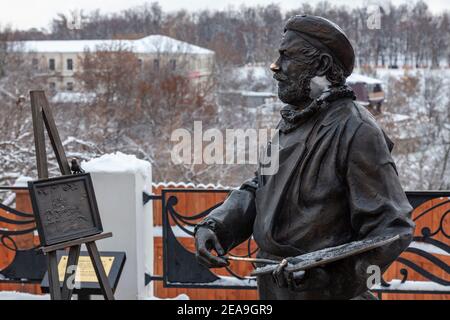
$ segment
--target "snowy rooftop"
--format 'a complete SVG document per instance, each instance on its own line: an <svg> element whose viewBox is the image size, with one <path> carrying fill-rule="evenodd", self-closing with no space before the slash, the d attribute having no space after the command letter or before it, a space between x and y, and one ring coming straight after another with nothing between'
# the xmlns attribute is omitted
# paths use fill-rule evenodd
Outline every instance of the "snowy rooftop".
<svg viewBox="0 0 450 320"><path fill-rule="evenodd" d="M136 53L174 53L197 54L214 54L214 52L208 49L197 46L162 35L151 35L140 39L130 40L52 40L30 41L23 41L15 42L10 44L15 50L20 52L61 53L78 53L86 50L93 51L100 49L106 49L113 50L119 48L131 50Z"/></svg>

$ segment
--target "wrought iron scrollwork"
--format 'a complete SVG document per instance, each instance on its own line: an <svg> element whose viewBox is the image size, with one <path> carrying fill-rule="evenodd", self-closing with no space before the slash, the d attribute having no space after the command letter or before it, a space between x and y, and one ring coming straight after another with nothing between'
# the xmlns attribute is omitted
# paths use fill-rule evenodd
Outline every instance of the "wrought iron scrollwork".
<svg viewBox="0 0 450 320"><path fill-rule="evenodd" d="M8 216L0 215L0 222L5 226L0 229L0 243L5 250L10 250L14 252L14 257L10 264L3 268L0 272L6 280L19 281L33 281L40 282L44 275L46 267L45 257L40 252L36 251L36 247L33 242L32 247L24 248L18 244L17 238L21 236L30 235L34 236L36 229L34 215L31 213L23 212L0 203L0 210L8 213ZM21 226L18 230L17 226Z"/></svg>
<svg viewBox="0 0 450 320"><path fill-rule="evenodd" d="M203 192L218 192L218 190L197 190L193 189L173 190L168 189L162 191L164 225L163 230L165 250L175 250L169 253L165 251L164 256L165 264L173 264L165 267L164 276L166 285L170 286L195 287L195 285L187 285L181 282L176 285L167 280L167 271L174 272L175 267L186 272L192 271L179 265L186 261L190 268L199 268L195 260L194 254L186 249L176 238L170 225L171 220L184 233L189 236L194 236L193 228L199 220L205 217L223 203L218 203L202 212L193 214L181 214L176 208L178 201L178 193ZM445 229L448 225L447 221L449 209L439 216L439 222L437 228L426 224L420 231L420 236L415 236L413 240L419 246L410 246L405 252L425 260L446 274L450 274L450 268L447 263L420 245L425 244L433 246L437 250L450 255L450 248L447 241L441 239L449 239L449 231ZM405 283L411 276L411 270L431 281L439 285L449 286L450 282L446 279L427 270L418 264L416 260L401 255L396 261L404 266L399 270L401 277L401 283ZM418 208L423 203L441 196L435 192L407 193L408 198L413 207ZM416 214L414 221L419 223L421 219L450 202L450 198ZM199 279L203 277L204 282L199 281L198 287L203 287L208 281L213 282L219 278L208 269L203 268L203 275L192 278ZM233 255L239 257L251 257L257 252L258 248L252 250L252 238L247 241L247 253L243 255ZM236 279L248 279L228 268L228 272ZM388 291L390 285L382 277L380 286ZM240 288L254 288L254 286L242 286ZM217 287L231 287L224 285L218 285ZM183 260L175 255L184 256ZM225 189L220 191L227 192ZM199 272L199 270L191 272Z"/></svg>
<svg viewBox="0 0 450 320"><path fill-rule="evenodd" d="M205 217L213 210L221 205L223 203L219 203L208 209L197 214L190 216L185 216L178 213L175 209L175 207L178 203L178 198L173 195L168 198L167 203L167 209L170 216L177 226L187 234L193 236L194 232L186 228L185 225L193 227L197 224L193 221L197 221Z"/></svg>
<svg viewBox="0 0 450 320"><path fill-rule="evenodd" d="M191 268L189 272L195 274L202 268L203 274L194 279L196 283L185 283L184 286L197 287L207 286L212 287L248 289L255 287L250 285L247 286L243 285L238 286L228 285L208 285L220 281L220 277L216 275L196 262L194 254L185 248L174 236L170 222L171 221L184 233L189 236L195 235L193 229L198 221L207 216L213 210L220 206L222 201L209 208L199 213L191 214L181 214L176 209L178 202L177 192L187 193L204 192L222 192L227 193L230 191L224 190L209 190L211 189L201 190L190 189L184 190L171 190L169 189L162 192L163 208L163 220L164 250L170 248L170 257L164 255L164 262L167 264L177 264L178 270L176 273L172 265L168 265L164 267L165 272L164 279L166 286L177 286L176 279L182 276L180 269L188 271L187 265ZM238 280L249 280L249 278L238 274L227 266L225 269L230 275ZM248 253L243 255L233 255L241 257L251 257L258 249L251 250L251 239L249 239L247 245ZM179 258L184 255L183 259Z"/></svg>
<svg viewBox="0 0 450 320"><path fill-rule="evenodd" d="M3 246L8 249L14 251L19 251L18 247L13 237L13 236L17 236L24 235L32 233L36 230L34 215L30 213L25 213L8 206L4 205L0 203L0 209L1 209L16 217L25 218L32 218L25 220L18 220L5 217L0 214L0 222L5 223L12 226L19 225L28 225L33 224L33 226L25 229L15 230L8 230L10 229L14 229L16 228L0 229L0 241ZM5 239L9 240L9 241L13 246L8 245ZM35 247L32 248L35 249Z"/></svg>
<svg viewBox="0 0 450 320"><path fill-rule="evenodd" d="M401 283L405 283L408 277L408 270L404 268L403 267L400 271L400 273L403 277L401 281Z"/></svg>
<svg viewBox="0 0 450 320"><path fill-rule="evenodd" d="M449 231L444 228L449 225L446 221L447 220L450 209L443 212L438 218L439 220L437 228L429 225L421 226L420 232L420 236L413 236L413 244L404 251L410 255L401 255L396 261L420 275L429 281L445 286L450 286L450 281L439 276L425 268L410 256L423 258L432 265L433 269L442 270L444 274L450 275L450 266L443 260L425 248L419 246L423 244L440 251L445 255L450 255L450 247L447 241L442 239L450 239ZM431 200L439 199L440 195L448 198L416 214L413 219L416 224L420 225L421 220L428 215L434 215L440 208L444 208L450 204L450 192L441 192L437 193L431 192L412 192L407 194L412 205L417 209L424 203ZM399 271L402 276L401 283L405 283L410 275L407 268L401 268ZM390 285L386 283L385 287ZM442 272L436 272L439 274Z"/></svg>
<svg viewBox="0 0 450 320"><path fill-rule="evenodd" d="M19 211L14 208L10 207L0 203L0 209L4 209L3 210L15 215L19 217L28 218L32 218L34 221L34 215L31 213L27 213Z"/></svg>

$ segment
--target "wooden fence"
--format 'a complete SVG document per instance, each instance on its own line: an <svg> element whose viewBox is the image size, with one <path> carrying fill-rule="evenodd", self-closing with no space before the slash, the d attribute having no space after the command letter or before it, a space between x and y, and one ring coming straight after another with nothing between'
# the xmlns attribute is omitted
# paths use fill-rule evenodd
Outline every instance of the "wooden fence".
<svg viewBox="0 0 450 320"><path fill-rule="evenodd" d="M157 282L155 286L155 295L162 298L173 297L183 293L194 299L257 299L256 290L223 290L180 288L164 288L161 282ZM208 192L197 194L187 193L177 193L178 202L176 206L178 212L187 216L199 213L213 206L225 198L225 193ZM420 236L422 229L426 227L432 230L437 230L442 222L442 228L448 232L450 219L441 219L450 209L450 202L449 204L440 207L431 214L427 215L416 221L415 236ZM409 281L426 281L429 280L412 269L398 262L394 262L382 277L387 281L404 278L400 270L407 269ZM445 280L450 281L449 273L439 268L428 260L408 252L404 252L401 256L412 261L423 269ZM416 300L430 299L441 300L450 300L450 294L428 294L384 293L381 297L386 300L403 300L407 299ZM155 237L155 274L162 275L162 237ZM440 203L449 200L446 198L438 198L422 204L412 214L413 219L417 218L418 214ZM153 205L154 224L158 229L162 224L162 212L161 201L155 201ZM246 263L233 263L233 268L239 275L248 275L253 267ZM194 244L192 238L180 238L180 242L189 250L194 252ZM450 256L446 254L433 253L433 255L449 265L450 261ZM248 250L244 243L234 250L236 254L246 254ZM448 245L448 240L443 233L435 238ZM158 187L153 190L154 194L160 195L162 187ZM220 269L217 273L221 275L228 275ZM181 188L175 185L170 187ZM172 220L171 225L175 225Z"/></svg>
<svg viewBox="0 0 450 320"><path fill-rule="evenodd" d="M0 291L16 291L37 294L41 294L40 284L10 283L2 283L0 280ZM26 235L14 236L12 237L19 249L29 249L39 244L39 239L37 234L24 234ZM16 193L16 209L23 212L32 213L32 207L28 191L24 190L18 190ZM15 251L9 249L0 242L0 270L3 269L13 261L15 256ZM21 218L10 214L0 209L0 214L5 217L17 220L26 220L29 218ZM15 230L20 230L30 228L29 224L25 225L16 225ZM7 224L0 222L0 228L5 228ZM11 228L11 225L7 226Z"/></svg>
<svg viewBox="0 0 450 320"><path fill-rule="evenodd" d="M172 298L184 293L192 299L258 299L256 290L201 289L183 288L164 288L161 281L155 281L155 296L162 298ZM201 198L196 197L196 201L192 201L190 193L178 194L178 200L177 209L184 214L196 214L209 208L224 199L226 193L205 192ZM163 256L161 231L162 227L162 212L161 201L155 200L153 204L153 210L155 231L154 246L155 250L154 269L155 275L162 275L163 269ZM413 270L399 263L395 262L384 275L385 280L401 279L400 269L407 269L409 280L427 281L424 277ZM429 215L418 221L416 231L417 236L424 226L428 226L432 231L442 223L440 217L450 210L450 204L439 208L441 215L437 214ZM433 265L427 260L404 252L407 257L418 265L446 280L450 280L449 274ZM440 299L445 300L450 299L450 295L408 294L383 294L383 299ZM0 290L10 290L41 294L40 286L36 284L28 284L0 283ZM25 212L32 212L30 200L27 191L17 191L16 208ZM8 265L14 257L14 252L0 244L0 270ZM248 275L252 268L250 264L233 262L232 269L239 274ZM37 235L16 239L21 247L29 247L39 242ZM424 204L415 210L413 217L418 213L446 199L435 199ZM189 237L181 237L180 242L189 250L194 252L194 246L193 239ZM247 246L244 244L235 249L235 253L242 254L247 253ZM450 260L450 255L436 255L449 266ZM152 192L157 195L161 193L162 187L155 187ZM447 218L443 222L445 230L449 230L449 222ZM227 275L225 270L217 270L218 274ZM441 242L448 243L448 239L442 237ZM4 212L0 212L4 217L9 215Z"/></svg>
<svg viewBox="0 0 450 320"><path fill-rule="evenodd" d="M207 289L177 288L164 288L160 280L155 283L155 296L163 298L173 298L180 294L186 294L192 299L258 299L256 290ZM195 200L192 193L185 193L177 194L178 198L177 209L181 214L189 216L203 211L224 200L227 194L223 192L201 192L195 194ZM155 252L154 271L156 275L162 275L163 271L163 243L162 238L159 233L154 239L155 243ZM153 220L157 231L162 228L162 205L161 201L154 201L153 206ZM231 269L239 275L247 275L251 272L252 268L248 263L241 263L231 262ZM192 252L196 252L193 238L189 237L178 238L182 245ZM246 244L242 244L234 249L233 253L241 255L246 254L248 250ZM153 194L160 195L163 187L157 187L153 189ZM230 275L222 269L216 269L217 274L222 275ZM171 225L175 226L175 222L171 221Z"/></svg>
<svg viewBox="0 0 450 320"><path fill-rule="evenodd" d="M424 228L428 228L432 232L441 228L444 232L438 233L433 238L449 245L449 240L444 234L450 235L450 219L444 217L450 212L450 202L439 207L429 214L417 219L419 214L449 200L446 196L428 201L417 207L412 214L412 218L416 223L416 227L414 236L420 237ZM419 267L444 280L450 281L450 274L443 269L439 268L429 260L410 252L405 252L400 256L413 262ZM426 278L413 269L395 261L384 274L384 278L387 282L393 279L402 279L403 275L401 273L402 268L408 272L408 280L419 281L429 281ZM409 299L414 300L450 300L450 294L417 294L385 293L382 299L403 300ZM445 253L433 252L432 255L446 264L448 269L450 263L450 255Z"/></svg>

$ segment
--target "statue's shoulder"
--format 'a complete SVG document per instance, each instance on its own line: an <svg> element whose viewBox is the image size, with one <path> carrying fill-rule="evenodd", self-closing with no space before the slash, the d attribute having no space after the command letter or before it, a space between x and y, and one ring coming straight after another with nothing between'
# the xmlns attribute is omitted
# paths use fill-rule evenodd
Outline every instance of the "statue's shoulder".
<svg viewBox="0 0 450 320"><path fill-rule="evenodd" d="M380 125L377 122L375 118L368 109L353 100L352 102L342 105L343 113L347 116L345 124L345 131L342 135L346 137L347 141L351 141L356 137L361 141L371 141L371 143L379 143L379 145L386 145L391 153L392 149L393 151L394 143L384 131Z"/></svg>
<svg viewBox="0 0 450 320"><path fill-rule="evenodd" d="M343 99L333 102L329 107L323 120L323 124L326 125L334 124L340 126L348 131L356 131L359 126L363 125L371 127L375 130L381 130L375 119L371 113L364 107L355 101L351 99Z"/></svg>

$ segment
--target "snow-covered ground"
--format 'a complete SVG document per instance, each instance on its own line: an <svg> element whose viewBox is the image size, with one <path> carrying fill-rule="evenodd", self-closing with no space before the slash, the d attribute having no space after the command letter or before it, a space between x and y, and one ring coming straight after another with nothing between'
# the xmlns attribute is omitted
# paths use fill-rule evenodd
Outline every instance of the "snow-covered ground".
<svg viewBox="0 0 450 320"><path fill-rule="evenodd" d="M50 300L50 298L49 294L39 295L25 293L12 291L0 291L0 300ZM144 300L188 300L190 299L188 295L184 294L181 294L176 297L172 298L159 298L154 296L145 298Z"/></svg>
<svg viewBox="0 0 450 320"><path fill-rule="evenodd" d="M21 292L9 291L0 291L0 300L50 300L50 296L48 294L40 295L30 294Z"/></svg>
<svg viewBox="0 0 450 320"><path fill-rule="evenodd" d="M371 288L373 290L377 289L397 291L399 290L404 291L423 291L434 292L432 291L441 292L450 292L450 287L448 286L441 285L437 283L426 281L406 281L403 283L397 279L393 279L389 284L391 285L388 287L384 287L380 285L376 285Z"/></svg>
<svg viewBox="0 0 450 320"><path fill-rule="evenodd" d="M189 296L185 294L181 294L176 297L172 298L162 298L156 297L154 296L145 298L144 300L190 300Z"/></svg>
<svg viewBox="0 0 450 320"><path fill-rule="evenodd" d="M256 287L256 278L250 277L248 277L244 279L239 279L234 277L226 276L219 276L218 274L219 279L209 283L199 284L196 285L202 285L206 287L213 286L233 286L237 287L248 286L252 286ZM178 284L184 285L187 283L180 283ZM174 283L172 284L176 284L178 283Z"/></svg>

